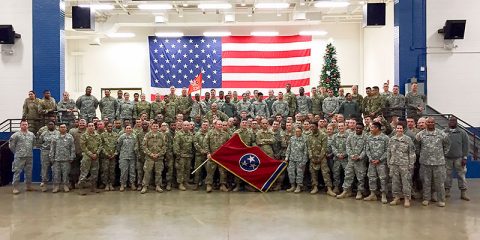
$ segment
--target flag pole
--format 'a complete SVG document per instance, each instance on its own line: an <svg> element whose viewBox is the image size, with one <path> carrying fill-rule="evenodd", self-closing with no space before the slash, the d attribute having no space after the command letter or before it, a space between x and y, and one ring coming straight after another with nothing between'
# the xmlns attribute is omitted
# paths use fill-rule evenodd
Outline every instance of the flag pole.
<svg viewBox="0 0 480 240"><path fill-rule="evenodd" d="M190 173L193 174L200 169L203 165L209 161L208 157L207 160L206 160L201 164L200 165L200 166L196 168L193 172Z"/></svg>

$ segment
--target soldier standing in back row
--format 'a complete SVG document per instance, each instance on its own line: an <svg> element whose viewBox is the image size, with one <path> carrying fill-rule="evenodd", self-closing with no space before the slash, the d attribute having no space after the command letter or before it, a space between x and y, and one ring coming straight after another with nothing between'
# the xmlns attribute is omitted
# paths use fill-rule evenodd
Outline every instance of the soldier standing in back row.
<svg viewBox="0 0 480 240"><path fill-rule="evenodd" d="M299 94L300 95L296 96L297 108L297 113L301 113L302 115L306 115L311 112L312 106L311 98L305 95L305 91L303 87L300 87L299 90Z"/></svg>
<svg viewBox="0 0 480 240"><path fill-rule="evenodd" d="M62 182L64 188L64 192L69 192L69 180L70 166L71 162L75 159L75 148L74 139L72 135L67 132L67 127L64 123L59 126L59 133L52 140L49 155L53 162L52 170L53 180L54 187L52 192L55 193L59 191L59 187Z"/></svg>
<svg viewBox="0 0 480 240"><path fill-rule="evenodd" d="M278 100L275 101L272 106L272 116L274 116L281 115L285 120L289 115L289 109L288 102L285 101L283 97L283 93L279 91L278 96Z"/></svg>
<svg viewBox="0 0 480 240"><path fill-rule="evenodd" d="M78 112L75 101L74 100L69 98L70 96L69 92L64 92L63 95L63 99L57 103L57 110L59 113L59 122L62 123L66 123L68 129L73 128L74 126L75 117L74 112Z"/></svg>
<svg viewBox="0 0 480 240"><path fill-rule="evenodd" d="M76 103L77 107L79 110L79 119L84 119L88 122L91 122L94 117L96 117L96 108L98 107L99 103L97 99L92 95L91 96L92 88L93 87L87 86L85 95L80 96L77 100Z"/></svg>
<svg viewBox="0 0 480 240"><path fill-rule="evenodd" d="M107 118L110 122L114 122L112 121L115 120L116 114L116 112L118 108L118 101L110 95L110 90L105 90L104 93L105 93L105 97L103 97L100 101L99 106L101 114L101 118L103 119Z"/></svg>
<svg viewBox="0 0 480 240"><path fill-rule="evenodd" d="M51 97L51 93L49 90L45 90L44 93L44 97L40 100L39 109L42 121L42 124L45 124L48 118L52 117L56 117L55 110L56 112L56 103L55 98Z"/></svg>
<svg viewBox="0 0 480 240"><path fill-rule="evenodd" d="M42 181L40 185L42 192L46 192L47 190L47 186L49 179L49 170L52 166L53 160L50 156L50 152L52 140L60 133L55 129L55 125L54 122L48 122L47 127L48 125L48 127L47 131L44 131L39 137L39 143L41 146L41 175Z"/></svg>
<svg viewBox="0 0 480 240"><path fill-rule="evenodd" d="M81 162L80 171L80 176L78 186L83 190L79 192L82 196L87 194L87 192L81 188L85 188L86 181L90 182L91 191L97 193L99 192L96 187L99 169L99 155L101 151L101 139L99 135L95 131L95 127L93 123L88 123L87 127L87 131L82 135L80 139L80 143L83 155ZM89 179L87 177L90 175Z"/></svg>
<svg viewBox="0 0 480 240"><path fill-rule="evenodd" d="M13 180L12 179L13 190L13 194L19 194L18 183L20 179L20 175L22 171L24 172L26 187L26 191L33 191L33 188L31 187L32 177L33 147L35 136L32 132L28 131L28 123L25 119L20 122L20 131L16 132L10 137L9 144L9 148L14 155L14 160L12 164Z"/></svg>
<svg viewBox="0 0 480 240"><path fill-rule="evenodd" d="M129 99L130 94L128 92L124 93L124 99L119 105L117 113L117 118L121 120L123 122L125 122L125 120L129 120L131 122L137 117L136 112L136 108L135 104L131 101Z"/></svg>
<svg viewBox="0 0 480 240"><path fill-rule="evenodd" d="M415 82L411 84L411 91L407 93L406 97L405 98L405 104L407 108L407 116L413 118L414 118L416 122L422 115L425 108L426 96L418 92L418 84Z"/></svg>
<svg viewBox="0 0 480 240"><path fill-rule="evenodd" d="M287 83L286 86L286 93L284 94L284 98L287 103L289 108L289 112L288 116L293 117L294 117L296 110L297 106L296 105L296 98L295 94L291 92L291 84Z"/></svg>
<svg viewBox="0 0 480 240"><path fill-rule="evenodd" d="M29 128L28 130L33 133L36 134L38 130L41 126L40 121L40 115L39 111L40 99L36 98L35 92L33 91L29 91L28 95L29 97L25 99L23 106L23 109L22 118L27 120L29 124Z"/></svg>
<svg viewBox="0 0 480 240"><path fill-rule="evenodd" d="M332 89L328 89L327 91L328 93L328 97L323 100L322 109L324 114L324 118L328 119L329 121L329 123L336 113L338 113L339 108L338 99L333 95L333 91Z"/></svg>
<svg viewBox="0 0 480 240"><path fill-rule="evenodd" d="M156 189L157 192L161 193L164 190L161 188L162 182L162 173L164 168L164 164L163 160L167 149L166 135L159 131L159 126L157 122L153 122L152 125L151 131L146 134L142 141L143 149L145 157L143 183L141 193L143 194L147 192L150 181L152 174L152 169L154 174Z"/></svg>

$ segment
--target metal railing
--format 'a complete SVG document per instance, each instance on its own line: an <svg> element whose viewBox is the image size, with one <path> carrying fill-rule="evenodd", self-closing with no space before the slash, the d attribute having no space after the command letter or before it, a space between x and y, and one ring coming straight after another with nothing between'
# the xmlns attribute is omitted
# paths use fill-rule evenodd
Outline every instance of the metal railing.
<svg viewBox="0 0 480 240"><path fill-rule="evenodd" d="M14 132L19 130L20 128L20 123L21 119L7 119L0 123L0 132Z"/></svg>

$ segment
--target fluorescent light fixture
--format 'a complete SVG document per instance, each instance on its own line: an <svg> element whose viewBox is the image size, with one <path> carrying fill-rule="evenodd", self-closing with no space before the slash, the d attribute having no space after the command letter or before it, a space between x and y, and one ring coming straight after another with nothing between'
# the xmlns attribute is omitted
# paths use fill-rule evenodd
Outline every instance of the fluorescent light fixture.
<svg viewBox="0 0 480 240"><path fill-rule="evenodd" d="M144 10L168 10L173 8L174 7L170 4L166 3L162 4L140 4L136 7L139 9Z"/></svg>
<svg viewBox="0 0 480 240"><path fill-rule="evenodd" d="M130 38L135 37L135 34L133 33L111 33L106 35L108 35L108 37L113 38Z"/></svg>
<svg viewBox="0 0 480 240"><path fill-rule="evenodd" d="M203 4L198 4L197 8L198 7L200 9L228 9L232 8L232 4L228 3L201 3Z"/></svg>
<svg viewBox="0 0 480 240"><path fill-rule="evenodd" d="M235 15L233 14L225 14L224 18L224 22L235 22Z"/></svg>
<svg viewBox="0 0 480 240"><path fill-rule="evenodd" d="M274 31L255 31L250 33L252 34L250 35L255 36L275 36L279 35L279 33Z"/></svg>
<svg viewBox="0 0 480 240"><path fill-rule="evenodd" d="M288 3L279 3L272 2L268 3L256 3L255 6L256 8L263 9L285 9L290 7L290 4Z"/></svg>
<svg viewBox="0 0 480 240"><path fill-rule="evenodd" d="M188 3L183 3L182 6L184 7L188 7L189 6Z"/></svg>
<svg viewBox="0 0 480 240"><path fill-rule="evenodd" d="M168 22L168 15L157 15L159 16L155 16L155 23L164 23Z"/></svg>
<svg viewBox="0 0 480 240"><path fill-rule="evenodd" d="M328 32L324 31L308 30L306 31L301 31L300 30L299 35L310 36L324 36L328 34Z"/></svg>
<svg viewBox="0 0 480 240"><path fill-rule="evenodd" d="M209 37L215 37L230 36L232 35L231 32L204 32L203 35Z"/></svg>
<svg viewBox="0 0 480 240"><path fill-rule="evenodd" d="M158 37L182 37L184 34L181 32L158 32L154 34Z"/></svg>
<svg viewBox="0 0 480 240"><path fill-rule="evenodd" d="M90 5L86 4L85 5L81 4L83 5L78 5L78 6L83 8L86 7L90 7L92 11L93 10L113 10L115 7L113 5L107 4L94 4Z"/></svg>
<svg viewBox="0 0 480 240"><path fill-rule="evenodd" d="M314 6L318 8L340 8L349 6L350 4L349 2L341 1L318 1L316 2L315 2Z"/></svg>

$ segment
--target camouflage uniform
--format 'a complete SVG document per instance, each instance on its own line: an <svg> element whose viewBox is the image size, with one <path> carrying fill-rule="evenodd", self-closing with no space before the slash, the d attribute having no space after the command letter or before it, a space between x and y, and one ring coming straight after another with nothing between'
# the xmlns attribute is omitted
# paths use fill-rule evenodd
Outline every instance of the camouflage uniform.
<svg viewBox="0 0 480 240"><path fill-rule="evenodd" d="M173 142L173 149L174 153L177 157L175 165L177 176L177 184L184 184L189 181L190 171L190 166L192 158L194 154L193 138L193 134L189 131L187 132L183 130L176 132Z"/></svg>
<svg viewBox="0 0 480 240"><path fill-rule="evenodd" d="M371 192L377 191L377 180L380 179L380 190L383 194L387 192L388 169L386 159L387 161L387 155L389 139L385 134L381 133L377 136L371 135L366 139L366 154L370 161L368 169L369 188ZM374 165L371 161L374 160L380 160L380 164Z"/></svg>
<svg viewBox="0 0 480 240"><path fill-rule="evenodd" d="M338 99L335 97L328 97L323 100L322 108L324 115L324 117L330 121L331 119L332 118L328 116L329 113L333 113L334 114L338 113L339 108Z"/></svg>
<svg viewBox="0 0 480 240"><path fill-rule="evenodd" d="M195 133L193 144L194 142L195 154L195 167L193 168L197 169L206 159L206 156L207 152L204 145L204 140L208 131L204 131L200 129L196 134ZM194 179L194 183L198 185L199 184L201 175L203 167L202 168L202 169L197 170L197 172L195 172Z"/></svg>
<svg viewBox="0 0 480 240"><path fill-rule="evenodd" d="M257 131L255 139L256 143L256 145L260 147L266 154L273 158L274 156L273 150L272 147L275 141L275 139L273 131L269 129L263 130L265 129L261 129Z"/></svg>
<svg viewBox="0 0 480 240"><path fill-rule="evenodd" d="M310 97L304 95L302 96L298 95L300 96L296 96L297 106L297 112L302 114L303 115L307 115L305 114L311 113L312 106L312 102L310 98Z"/></svg>
<svg viewBox="0 0 480 240"><path fill-rule="evenodd" d="M220 110L225 113L228 117L234 117L238 115L237 113L235 104L231 103L233 102L226 103L228 102L225 102Z"/></svg>
<svg viewBox="0 0 480 240"><path fill-rule="evenodd" d="M110 132L106 131L101 134L102 146L102 157L101 159L102 163L101 180L104 185L109 186L109 184L113 185L115 181L115 170L117 161L115 157L116 153L116 147L118 136L118 134L114 132Z"/></svg>
<svg viewBox="0 0 480 240"><path fill-rule="evenodd" d="M312 185L318 186L318 173L321 169L322 176L326 186L328 187L332 187L332 182L330 178L330 170L328 166L326 157L327 149L327 144L328 142L327 135L319 131L316 133L312 133L307 139L308 150L308 154L310 161L310 166L309 168L311 176L312 181Z"/></svg>
<svg viewBox="0 0 480 240"><path fill-rule="evenodd" d="M148 132L143 131L143 129L138 130L140 131L135 131L136 137L137 137L139 152L138 150L138 155L136 159L136 163L137 181L137 185L141 187L143 179L145 174L144 172L145 156L143 146L143 141L145 136Z"/></svg>
<svg viewBox="0 0 480 240"><path fill-rule="evenodd" d="M96 109L99 105L99 101L92 95L88 96L86 95L82 95L77 99L76 104L76 105L79 110L79 119L84 119L88 122L87 123L92 121L92 118L96 117Z"/></svg>
<svg viewBox="0 0 480 240"><path fill-rule="evenodd" d="M278 100L274 102L272 106L272 116L277 116L275 115L279 114L284 118L288 117L289 115L289 108L288 103L284 100Z"/></svg>
<svg viewBox="0 0 480 240"><path fill-rule="evenodd" d="M204 102L202 101L194 101L192 104L191 110L190 113L190 118L193 119L194 119L196 115L204 116L207 111L207 108Z"/></svg>
<svg viewBox="0 0 480 240"><path fill-rule="evenodd" d="M69 101L65 101L63 98L57 105L57 111L59 111L59 123L65 123L69 129L70 128L73 127L75 116L73 112L67 112L67 110L77 110L76 104L74 100L72 99L67 100Z"/></svg>
<svg viewBox="0 0 480 240"><path fill-rule="evenodd" d="M81 137L84 133L85 133L86 129L81 130L78 128L72 128L74 129L70 129L69 133L73 136L74 140L75 148L75 152L76 156L73 162L71 163L70 178L71 183L74 184L78 182L80 174L80 163L82 158Z"/></svg>
<svg viewBox="0 0 480 240"><path fill-rule="evenodd" d="M322 113L322 104L324 99L322 95L320 94L314 94L311 98L311 104L312 102L311 108L311 112L315 115L321 115Z"/></svg>
<svg viewBox="0 0 480 240"><path fill-rule="evenodd" d="M284 92L284 100L287 102L289 110L288 112L288 116L294 117L296 110L297 106L296 105L296 97L294 93L290 92L286 92L285 94Z"/></svg>
<svg viewBox="0 0 480 240"><path fill-rule="evenodd" d="M270 113L268 109L268 105L265 102L261 101L256 101L252 103L253 113L253 117L261 116L266 118L270 117Z"/></svg>
<svg viewBox="0 0 480 240"><path fill-rule="evenodd" d="M117 119L119 119L123 121L127 119L130 120L137 118L136 112L136 108L135 104L131 101L124 101L119 104L119 105L117 113Z"/></svg>
<svg viewBox="0 0 480 240"><path fill-rule="evenodd" d="M417 107L421 107L421 108L425 109L425 105L426 99L425 95L417 93L411 92L407 93L407 94L405 98L405 102L407 109L407 116L410 117L414 118L416 122L421 117L423 112L422 111L418 111Z"/></svg>
<svg viewBox="0 0 480 240"><path fill-rule="evenodd" d="M346 101L346 97L344 96L337 96L338 104L340 106Z"/></svg>
<svg viewBox="0 0 480 240"><path fill-rule="evenodd" d="M192 108L192 105L193 101L191 97L192 96L179 96L177 100L175 101L177 109L177 114L179 114L179 113L184 115L185 119L189 117L190 116L190 112Z"/></svg>
<svg viewBox="0 0 480 240"><path fill-rule="evenodd" d="M371 115L373 114L375 117L381 114L382 114L383 109L385 106L384 98L379 95L377 95L369 98L368 104L365 106L365 110L366 114Z"/></svg>
<svg viewBox="0 0 480 240"><path fill-rule="evenodd" d="M48 130L44 132L39 136L39 142L41 145L41 173L42 183L47 183L49 180L49 170L52 166L53 162L53 160L50 156L50 152L52 140L60 133L56 130L52 131Z"/></svg>
<svg viewBox="0 0 480 240"><path fill-rule="evenodd" d="M290 142L287 148L286 153L286 160L288 161L288 165L287 169L290 183L292 184L302 185L304 176L305 167L308 160L308 149L306 139L302 136L298 137L294 135L290 138Z"/></svg>
<svg viewBox="0 0 480 240"><path fill-rule="evenodd" d="M150 103L146 101L141 101L137 103L136 104L136 116L140 117L142 114L146 114L147 119L150 119L151 117L150 115L151 111L151 103ZM152 116L153 119L155 117L153 116Z"/></svg>
<svg viewBox="0 0 480 240"><path fill-rule="evenodd" d="M72 135L68 133L62 135L60 133L52 139L49 155L53 162L52 170L53 176L53 183L58 186L61 182L65 186L69 186L70 163L75 159L75 148L74 139Z"/></svg>
<svg viewBox="0 0 480 240"><path fill-rule="evenodd" d="M81 162L80 168L80 172L79 185L81 186L89 180L92 186L96 185L98 177L99 165L99 155L101 151L101 140L100 136L96 133L91 133L85 132L80 139L81 143L81 148L83 155ZM90 157L95 153L97 157L95 160ZM88 179L86 178L90 173L90 178Z"/></svg>
<svg viewBox="0 0 480 240"><path fill-rule="evenodd" d="M104 97L100 100L99 105L102 120L106 118L111 122L116 119L116 111L118 108L118 100L110 96L108 97Z"/></svg>
<svg viewBox="0 0 480 240"><path fill-rule="evenodd" d="M467 190L467 184L465 176L467 171L466 166L462 166L462 160L466 158L468 154L468 137L466 133L458 127L454 129L445 129L445 132L449 138L450 145L449 152L445 155L446 165L446 174L445 189L450 190L452 186L452 172L454 168L457 174L458 186L460 190L465 191Z"/></svg>
<svg viewBox="0 0 480 240"><path fill-rule="evenodd" d="M229 138L228 134L224 131L216 129L212 129L212 130L208 132L205 138L205 147L208 153L212 154L226 142ZM207 162L206 170L207 168L207 176L205 180L206 184L213 185L213 180L214 174L217 168L218 168L220 175L220 184L226 184L227 174L226 170L222 167L219 168L215 162L211 160Z"/></svg>
<svg viewBox="0 0 480 240"><path fill-rule="evenodd" d="M40 115L39 111L40 99L36 98L33 100L26 98L23 105L23 109L22 118L26 119L29 123L29 126L28 130L35 134L36 134L38 130L41 126L40 121Z"/></svg>
<svg viewBox="0 0 480 240"><path fill-rule="evenodd" d="M53 112L56 111L56 102L54 98L52 97L48 98L50 99L42 98L41 101L40 99L39 110L42 120L42 121L45 125L46 123L47 118L52 117L56 117L56 114Z"/></svg>
<svg viewBox="0 0 480 240"><path fill-rule="evenodd" d="M154 169L155 185L160 187L162 184L162 174L164 167L164 162L163 162L165 154L167 151L167 141L166 134L161 132L153 133L155 132L148 132L143 139L142 146L145 157L145 162L143 168L144 172L143 181L143 187L149 186L153 168ZM152 158L152 154L159 154L159 158Z"/></svg>
<svg viewBox="0 0 480 240"><path fill-rule="evenodd" d="M149 115L151 118L155 118L158 114L163 114L164 112L165 106L165 102L163 101L156 101L151 103L150 108L151 110Z"/></svg>
<svg viewBox="0 0 480 240"><path fill-rule="evenodd" d="M412 182L412 172L416 158L415 153L415 147L411 138L405 135L400 137L394 136L389 140L389 144L387 154L387 162L390 169L390 175L392 178L392 190L394 197L400 197L403 195L405 198L410 199L412 192L411 184Z"/></svg>
<svg viewBox="0 0 480 240"><path fill-rule="evenodd" d="M366 143L366 137L363 135L352 134L347 138L346 147L348 157L348 161L347 165L345 169L345 179L342 187L344 190L350 190L354 180L355 176L358 182L358 186L357 190L360 192L364 192L366 169L365 161L366 153L365 149ZM359 157L356 161L351 158L355 155Z"/></svg>
<svg viewBox="0 0 480 240"><path fill-rule="evenodd" d="M386 104L387 102L387 107L389 107L391 112L391 115L395 115L401 117L405 116L404 115L405 100L405 96L401 94L396 94L398 95L391 94L387 99Z"/></svg>
<svg viewBox="0 0 480 240"><path fill-rule="evenodd" d="M449 143L447 135L443 132L437 129L430 131L424 129L416 135L416 141L417 147L420 151L420 168L423 178L423 199L430 202L431 198L432 182L438 195L438 200L441 202L445 202L445 176L446 172L445 167L445 156L449 150Z"/></svg>
<svg viewBox="0 0 480 240"><path fill-rule="evenodd" d="M247 113L247 117L253 117L253 107L251 102L245 99L243 99L237 103L237 111L239 115L242 111L246 111Z"/></svg>
<svg viewBox="0 0 480 240"><path fill-rule="evenodd" d="M213 122L214 117L222 121L226 121L228 120L228 116L224 113L218 110L215 113L212 111L207 112L207 113L204 117L205 120L209 121L210 124L214 123Z"/></svg>
<svg viewBox="0 0 480 240"><path fill-rule="evenodd" d="M136 159L138 155L138 141L135 134L130 134L124 133L118 138L117 143L116 150L119 155L120 177L120 182L122 186L126 186L128 180L131 187L135 186L136 170Z"/></svg>
<svg viewBox="0 0 480 240"><path fill-rule="evenodd" d="M170 129L168 132L164 133L165 135L166 143L167 151L166 149L165 159L167 170L166 176L167 184L172 185L175 162L174 154L173 149L173 144L174 134Z"/></svg>
<svg viewBox="0 0 480 240"><path fill-rule="evenodd" d="M165 109L164 120L169 124L173 122L175 122L176 113L176 103L171 100L167 103L165 103Z"/></svg>
<svg viewBox="0 0 480 240"><path fill-rule="evenodd" d="M272 116L273 111L272 109L273 103L276 101L276 97L274 96L272 97L268 97L268 98L264 100L267 105L269 112L272 115L268 116L268 117Z"/></svg>
<svg viewBox="0 0 480 240"><path fill-rule="evenodd" d="M24 133L20 131L15 133L10 137L9 144L10 149L14 155L14 160L12 164L13 179L12 183L15 188L20 179L20 175L22 171L24 171L25 181L28 187L32 181L33 144L34 144L35 136L32 132L28 131Z"/></svg>
<svg viewBox="0 0 480 240"><path fill-rule="evenodd" d="M334 164L333 165L333 176L334 180L333 184L335 188L339 188L340 186L340 178L341 170L346 171L347 163L348 163L347 156L348 158L347 149L347 142L348 134L344 133L344 134L339 133L335 133L332 138L331 147L333 155ZM341 160L338 156L343 153L344 158L342 159Z"/></svg>

